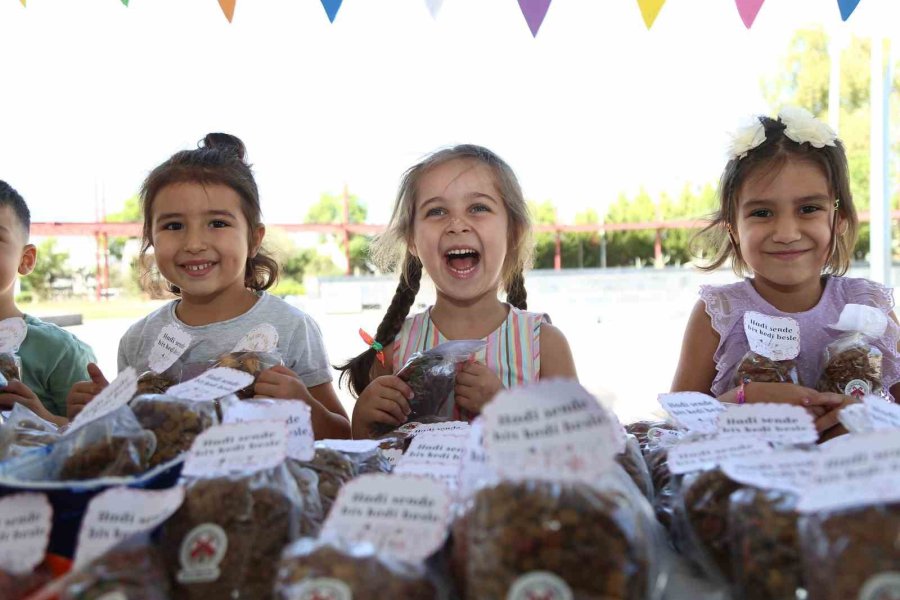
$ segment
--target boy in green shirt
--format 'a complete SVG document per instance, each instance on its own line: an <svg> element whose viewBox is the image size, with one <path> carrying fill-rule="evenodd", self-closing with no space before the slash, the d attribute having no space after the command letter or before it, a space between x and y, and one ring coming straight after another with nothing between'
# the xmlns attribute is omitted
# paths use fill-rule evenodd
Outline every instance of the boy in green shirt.
<svg viewBox="0 0 900 600"><path fill-rule="evenodd" d="M30 213L21 195L4 181L0 181L0 319L23 317L27 326L27 334L17 352L22 364L21 381L13 380L0 389L0 410L11 410L15 403L21 403L44 419L59 424L66 424L66 396L74 383L88 378L87 364L95 360L92 350L72 334L56 326L24 313L16 306L14 296L15 285L18 275L28 275L35 267L36 247L28 242L30 231Z"/></svg>

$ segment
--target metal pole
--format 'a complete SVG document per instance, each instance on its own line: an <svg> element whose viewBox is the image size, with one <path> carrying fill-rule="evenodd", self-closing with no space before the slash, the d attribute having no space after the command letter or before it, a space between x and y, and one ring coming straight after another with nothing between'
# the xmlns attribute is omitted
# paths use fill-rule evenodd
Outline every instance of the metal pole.
<svg viewBox="0 0 900 600"><path fill-rule="evenodd" d="M877 36L872 36L871 43L870 111L871 115L870 138L870 208L871 214L870 255L870 278L886 285L890 285L891 249L890 206L885 184L887 167L885 159L887 150L885 133L887 124L886 114L883 45L883 39Z"/></svg>

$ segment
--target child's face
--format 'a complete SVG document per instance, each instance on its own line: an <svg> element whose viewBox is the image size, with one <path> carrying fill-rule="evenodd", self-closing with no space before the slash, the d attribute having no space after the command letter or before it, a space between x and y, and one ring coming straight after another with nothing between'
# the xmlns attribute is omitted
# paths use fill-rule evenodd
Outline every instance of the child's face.
<svg viewBox="0 0 900 600"><path fill-rule="evenodd" d="M27 234L11 206L0 206L0 297L6 297L7 294L11 294L18 275L27 275L33 270L35 262L35 247L27 242Z"/></svg>
<svg viewBox="0 0 900 600"><path fill-rule="evenodd" d="M781 169L773 173L752 174L741 187L738 197L736 236L741 255L757 277L777 286L793 286L818 280L829 257L835 199L831 193L829 183L820 167L808 161L789 159ZM844 222L838 218L837 229L839 233Z"/></svg>
<svg viewBox="0 0 900 600"><path fill-rule="evenodd" d="M220 296L226 298L233 292L242 293L246 288L244 283L247 255L255 255L262 241L264 229L261 225L252 235L252 247L248 248L249 225L241 209L241 198L233 189L224 185L203 185L188 182L165 186L154 198L152 208L152 243L157 264L162 275L171 283L179 287L184 301L208 301Z"/></svg>
<svg viewBox="0 0 900 600"><path fill-rule="evenodd" d="M417 190L413 234L410 251L419 258L440 293L459 300L474 300L486 294L496 295L507 251L508 216L504 203L497 190L491 169L475 160L456 159L434 167L421 177Z"/></svg>

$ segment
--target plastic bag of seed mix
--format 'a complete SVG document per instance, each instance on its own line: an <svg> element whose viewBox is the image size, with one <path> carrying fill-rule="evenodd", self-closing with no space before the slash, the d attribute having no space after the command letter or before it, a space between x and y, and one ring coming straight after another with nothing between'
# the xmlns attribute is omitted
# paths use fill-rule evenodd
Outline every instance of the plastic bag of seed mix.
<svg viewBox="0 0 900 600"><path fill-rule="evenodd" d="M797 366L795 360L791 359L776 361L749 350L742 358L737 367L733 383L734 387L744 383L757 382L788 383L799 384L799 379Z"/></svg>
<svg viewBox="0 0 900 600"><path fill-rule="evenodd" d="M848 304L844 308L837 323L829 328L844 332L841 336L826 347L824 353L824 367L817 386L818 391L836 393L853 396L859 399L868 394L883 394L882 372L883 352L872 342L882 336L888 324L888 317L877 308L855 304Z"/></svg>
<svg viewBox="0 0 900 600"><path fill-rule="evenodd" d="M351 459L342 453L324 446L321 442L316 442L315 457L310 462L297 462L296 464L302 467L306 467L314 471L318 477L318 490L324 515L327 516L342 486L356 476L356 467Z"/></svg>
<svg viewBox="0 0 900 600"><path fill-rule="evenodd" d="M293 600L309 598L352 598L356 600L406 599L413 600L432 600L438 597L438 590L430 579L424 566L407 563L378 552L371 544L363 542L351 543L342 543L303 538L286 548L279 565L275 597L279 600Z"/></svg>
<svg viewBox="0 0 900 600"><path fill-rule="evenodd" d="M653 483L648 468L641 451L640 445L636 436L629 434L626 439L625 452L616 456L616 460L629 476L644 496L652 502L653 496Z"/></svg>
<svg viewBox="0 0 900 600"><path fill-rule="evenodd" d="M218 423L215 406L212 401L191 401L158 394L138 395L128 403L143 428L152 432L156 438L156 448L149 461L149 466L153 467L171 460L190 449L194 440L201 432Z"/></svg>
<svg viewBox="0 0 900 600"><path fill-rule="evenodd" d="M662 577L657 554L663 542L648 503L635 488L622 469L614 465L609 473L596 482L525 479L501 479L484 486L475 494L465 512L453 526L453 571L465 598L485 600L534 597L573 598L588 600L641 600L660 597Z"/></svg>
<svg viewBox="0 0 900 600"><path fill-rule="evenodd" d="M795 360L800 351L800 330L798 322L790 317L778 317L748 310L743 316L743 326L749 349L737 366L733 380L735 386L751 382L789 383L800 384Z"/></svg>
<svg viewBox="0 0 900 600"><path fill-rule="evenodd" d="M803 579L798 528L797 495L787 491L747 487L736 491L731 495L728 520L728 542L731 558L732 593L736 600L789 600L805 597L805 584Z"/></svg>
<svg viewBox="0 0 900 600"><path fill-rule="evenodd" d="M282 357L276 352L238 351L221 355L211 363L209 368L222 367L232 368L253 375L254 381L264 370L284 364ZM254 397L254 389L252 385L236 392L237 396L242 399Z"/></svg>
<svg viewBox="0 0 900 600"><path fill-rule="evenodd" d="M214 598L251 598L264 600L271 597L277 566L282 549L299 536L301 498L296 483L284 462L277 467L249 473L187 480L183 505L163 526L160 544L168 571L172 577L176 598L208 600Z"/></svg>
<svg viewBox="0 0 900 600"><path fill-rule="evenodd" d="M20 403L16 403L11 411L7 420L0 428L0 460L15 457L34 448L46 446L56 442L60 437L57 425L44 420Z"/></svg>
<svg viewBox="0 0 900 600"><path fill-rule="evenodd" d="M449 399L454 390L456 374L461 364L466 362L486 346L485 340L452 340L438 345L429 350L413 354L397 373L398 377L406 382L412 389L414 396L409 402L411 412L407 417L407 421L417 421L426 416L451 416Z"/></svg>

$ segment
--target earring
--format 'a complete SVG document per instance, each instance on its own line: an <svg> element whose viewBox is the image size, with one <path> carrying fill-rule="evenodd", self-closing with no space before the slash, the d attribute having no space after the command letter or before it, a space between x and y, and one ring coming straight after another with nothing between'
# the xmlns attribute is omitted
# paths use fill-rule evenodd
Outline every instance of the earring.
<svg viewBox="0 0 900 600"><path fill-rule="evenodd" d="M836 198L834 204L834 208L837 209L839 208L840 204L840 199L838 198Z"/></svg>

